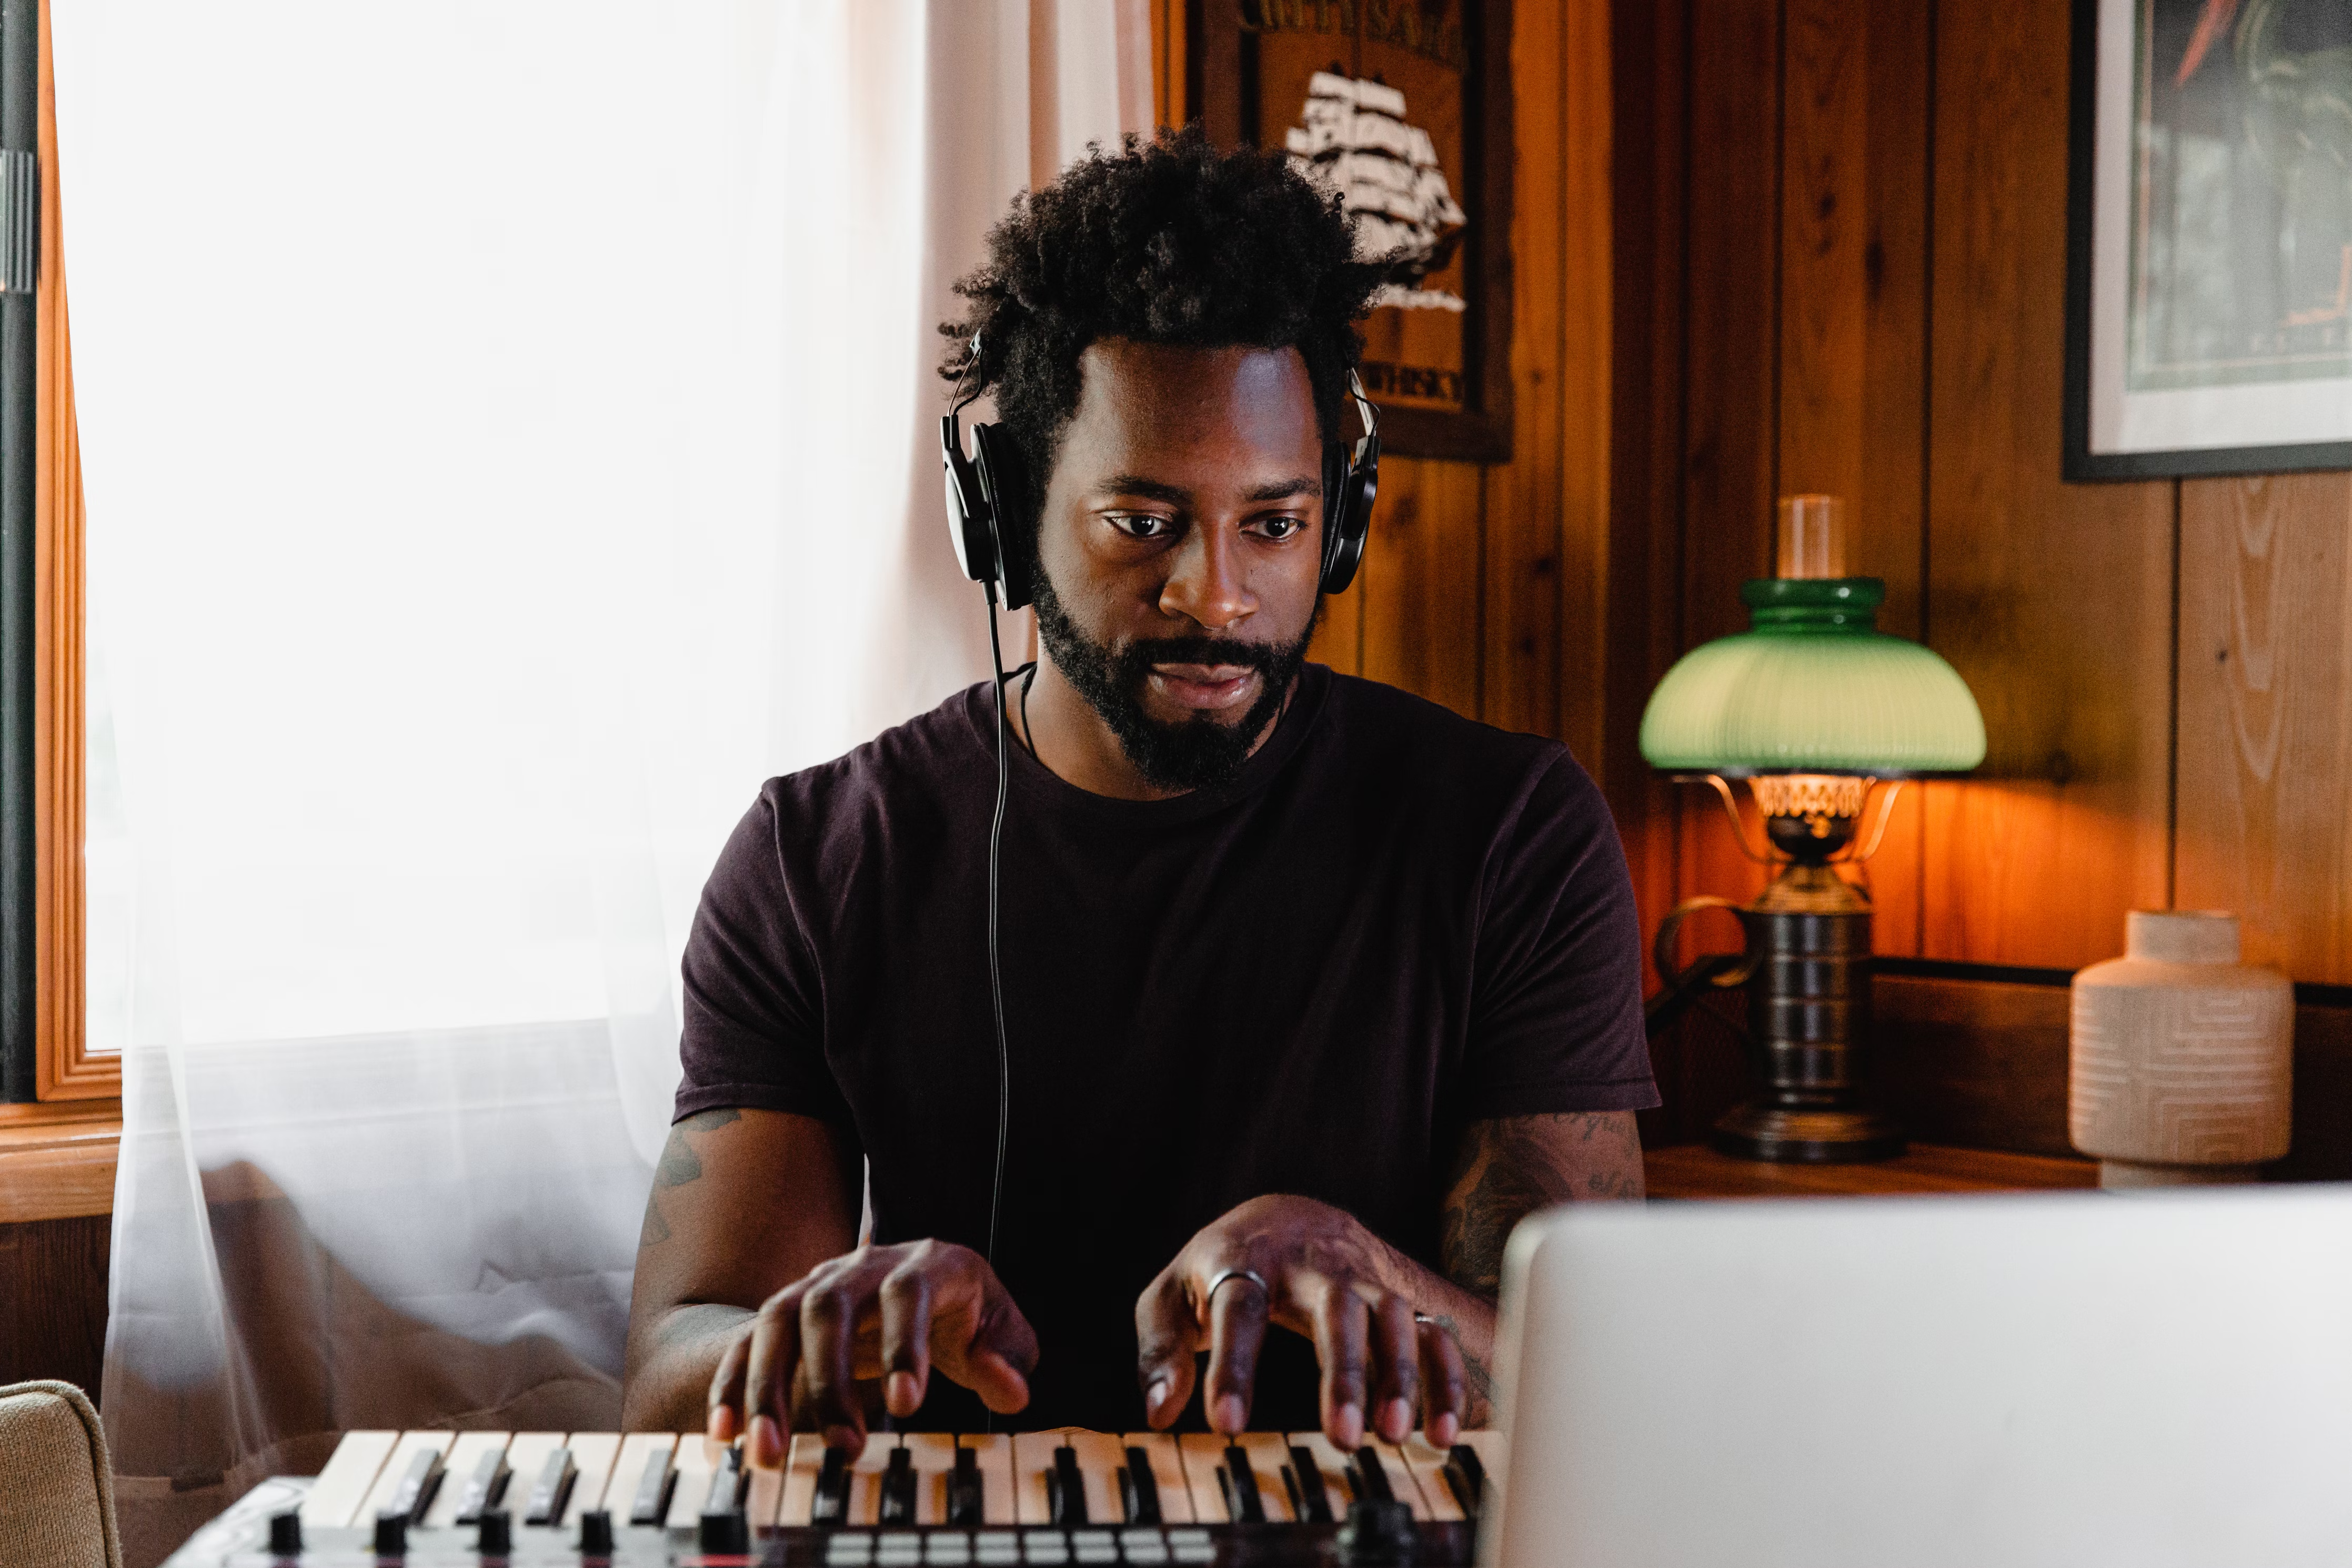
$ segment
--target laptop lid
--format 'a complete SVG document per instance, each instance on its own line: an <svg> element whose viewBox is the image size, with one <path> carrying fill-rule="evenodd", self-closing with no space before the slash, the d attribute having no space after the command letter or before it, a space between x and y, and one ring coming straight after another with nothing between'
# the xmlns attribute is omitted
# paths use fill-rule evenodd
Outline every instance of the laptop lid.
<svg viewBox="0 0 2352 1568"><path fill-rule="evenodd" d="M1488 1511L1482 1563L1597 1568L1981 1568L2340 1564L2352 1559L2352 1188L2274 1188L2123 1197L2102 1194L1566 1207L1532 1217L1516 1232L1507 1258L1497 1382L1509 1443L1500 1508Z"/></svg>

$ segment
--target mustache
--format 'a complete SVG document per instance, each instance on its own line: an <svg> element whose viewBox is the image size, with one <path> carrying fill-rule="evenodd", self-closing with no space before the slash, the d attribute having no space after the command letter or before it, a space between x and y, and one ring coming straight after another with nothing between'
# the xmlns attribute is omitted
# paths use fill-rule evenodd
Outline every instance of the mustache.
<svg viewBox="0 0 2352 1568"><path fill-rule="evenodd" d="M1129 645L1118 651L1116 661L1121 673L1139 679L1151 666L1160 664L1192 664L1244 668L1269 674L1277 672L1294 650L1274 645L1234 638L1176 637L1144 639Z"/></svg>

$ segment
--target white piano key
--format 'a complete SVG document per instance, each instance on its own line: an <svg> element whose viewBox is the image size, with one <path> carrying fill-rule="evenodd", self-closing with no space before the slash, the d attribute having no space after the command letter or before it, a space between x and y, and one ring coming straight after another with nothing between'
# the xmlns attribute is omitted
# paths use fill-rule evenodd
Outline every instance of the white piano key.
<svg viewBox="0 0 2352 1568"><path fill-rule="evenodd" d="M1185 1433L1179 1437L1179 1449L1196 1523L1228 1523L1229 1516L1215 1471L1223 1463L1223 1451L1229 1439L1214 1433Z"/></svg>
<svg viewBox="0 0 2352 1568"><path fill-rule="evenodd" d="M1274 1432L1244 1432L1234 1440L1248 1457L1264 1507L1265 1520L1270 1522L1290 1522L1296 1518L1281 1472L1292 1462L1286 1435Z"/></svg>
<svg viewBox="0 0 2352 1568"><path fill-rule="evenodd" d="M648 1463L665 1464L677 1441L677 1435L664 1432L636 1432L625 1435L599 1505L611 1512L616 1530L629 1526L633 1510Z"/></svg>
<svg viewBox="0 0 2352 1568"><path fill-rule="evenodd" d="M774 1522L786 1527L808 1526L812 1523L816 1484L821 1472L825 1445L820 1433L803 1432L791 1435L780 1497L780 1501Z"/></svg>
<svg viewBox="0 0 2352 1568"><path fill-rule="evenodd" d="M398 1432L383 1430L356 1430L346 1433L308 1493L300 1511L305 1529L339 1529L350 1526L372 1489L384 1464L402 1437Z"/></svg>
<svg viewBox="0 0 2352 1568"><path fill-rule="evenodd" d="M1127 1521L1117 1473L1126 1463L1123 1445L1116 1434L1079 1431L1069 1434L1068 1442L1074 1450L1081 1474L1087 1522L1090 1526L1116 1525Z"/></svg>
<svg viewBox="0 0 2352 1568"><path fill-rule="evenodd" d="M1467 1517L1443 1472L1448 1455L1429 1444L1424 1435L1414 1432L1398 1448L1401 1458L1411 1476L1426 1508L1426 1517L1438 1521L1460 1521Z"/></svg>
<svg viewBox="0 0 2352 1568"><path fill-rule="evenodd" d="M1395 1500L1410 1506L1415 1521L1428 1521L1433 1518L1429 1504L1424 1500L1402 1456L1394 1446L1376 1438L1368 1438L1359 1452L1360 1461L1365 1458L1376 1456L1385 1474Z"/></svg>
<svg viewBox="0 0 2352 1568"><path fill-rule="evenodd" d="M1171 1525L1191 1524L1195 1521L1192 1501L1174 1434L1146 1432L1124 1434L1119 1440L1124 1447L1142 1449L1157 1485L1164 1523Z"/></svg>
<svg viewBox="0 0 2352 1568"><path fill-rule="evenodd" d="M926 1525L944 1525L947 1521L949 1482L953 1469L957 1440L951 1433L905 1433L900 1443L908 1452L917 1480L917 1523Z"/></svg>
<svg viewBox="0 0 2352 1568"><path fill-rule="evenodd" d="M982 1508L984 1523L990 1527L1009 1527L1018 1522L1017 1489L1011 1436L1003 1433L959 1436L958 1447L975 1449L976 1462L982 1477Z"/></svg>
<svg viewBox="0 0 2352 1568"><path fill-rule="evenodd" d="M785 1474L782 1466L747 1465L748 1484L742 1493L747 1524L753 1531L772 1525L779 1512ZM748 1455L748 1443L743 1451Z"/></svg>
<svg viewBox="0 0 2352 1568"><path fill-rule="evenodd" d="M389 1508L418 1455L427 1453L446 1457L457 1434L447 1431L413 1431L403 1434L378 1474L373 1486L352 1520L359 1527L372 1529L377 1514Z"/></svg>
<svg viewBox="0 0 2352 1568"><path fill-rule="evenodd" d="M444 1458L445 1474L436 1496L423 1522L427 1529L452 1528L462 1504L467 1485L485 1455L503 1452L510 1438L509 1432L460 1432Z"/></svg>
<svg viewBox="0 0 2352 1568"><path fill-rule="evenodd" d="M878 1431L869 1431L863 1453L851 1466L849 1496L844 1523L856 1526L876 1526L879 1524L880 1482L892 1453L899 1445L899 1435Z"/></svg>
<svg viewBox="0 0 2352 1568"><path fill-rule="evenodd" d="M564 1507L551 1523L559 1528L569 1524L584 1512L599 1508L623 1440L620 1433L571 1433L568 1441L577 1476Z"/></svg>
<svg viewBox="0 0 2352 1568"><path fill-rule="evenodd" d="M1021 1524L1049 1524L1052 1521L1045 1477L1055 1467L1055 1452L1078 1429L1066 1427L1044 1431L1018 1433L1013 1436L1013 1457L1016 1516Z"/></svg>
<svg viewBox="0 0 2352 1568"><path fill-rule="evenodd" d="M680 1434L672 1458L677 1474L666 1522L671 1528L695 1528L709 1497L713 1475L730 1445L718 1443L698 1433ZM518 1447L524 1439L517 1438Z"/></svg>
<svg viewBox="0 0 2352 1568"><path fill-rule="evenodd" d="M1318 1431L1286 1435L1290 1447L1307 1450L1323 1480L1325 1494L1335 1521L1343 1521L1355 1494L1347 1455Z"/></svg>

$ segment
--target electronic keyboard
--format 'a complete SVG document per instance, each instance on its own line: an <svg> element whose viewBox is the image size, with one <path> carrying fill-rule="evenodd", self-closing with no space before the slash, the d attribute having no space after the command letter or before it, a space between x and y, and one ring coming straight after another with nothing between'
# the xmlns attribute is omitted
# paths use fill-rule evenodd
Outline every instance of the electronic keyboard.
<svg viewBox="0 0 2352 1568"><path fill-rule="evenodd" d="M1013 1564L1412 1563L1467 1565L1490 1472L1501 1469L1500 1435L1478 1430L1442 1451L1417 1435L1400 1446L1372 1440L1350 1456L1318 1434L1110 1434L1066 1428L1010 1435L873 1434L857 1458L798 1433L780 1468L746 1466L740 1447L671 1433L349 1432L316 1479L268 1481L175 1553L167 1568L473 1568L488 1563L520 1568L717 1568L760 1564L866 1568L1012 1568Z"/></svg>

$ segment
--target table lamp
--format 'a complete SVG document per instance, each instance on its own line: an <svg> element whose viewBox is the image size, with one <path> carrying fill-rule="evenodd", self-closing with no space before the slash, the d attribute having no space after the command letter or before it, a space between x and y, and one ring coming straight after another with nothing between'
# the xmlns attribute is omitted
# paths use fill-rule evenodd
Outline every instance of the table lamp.
<svg viewBox="0 0 2352 1568"><path fill-rule="evenodd" d="M1899 1123L1865 1101L1870 1012L1871 907L1867 894L1835 868L1867 858L1883 837L1900 780L1967 771L1981 762L1987 748L1980 713L1967 686L1947 662L1925 647L1879 632L1874 621L1885 592L1881 579L1845 576L1843 508L1836 497L1785 497L1780 505L1779 575L1745 584L1751 629L1703 645L1680 659L1658 684L1641 721L1640 750L1650 765L1716 788L1749 857L1781 868L1765 891L1744 906L1717 897L1688 900L1660 925L1654 955L1670 992L1687 997L1706 984L1748 987L1748 1059L1760 1092L1716 1123L1712 1142L1721 1152L1750 1159L1832 1163L1888 1158L1905 1148ZM1681 970L1675 963L1675 938L1685 917L1706 908L1735 908L1747 932L1746 951ZM1751 844L1728 780L1746 779L1764 822L1765 846ZM1874 795L1879 809L1866 841L1859 829Z"/></svg>

